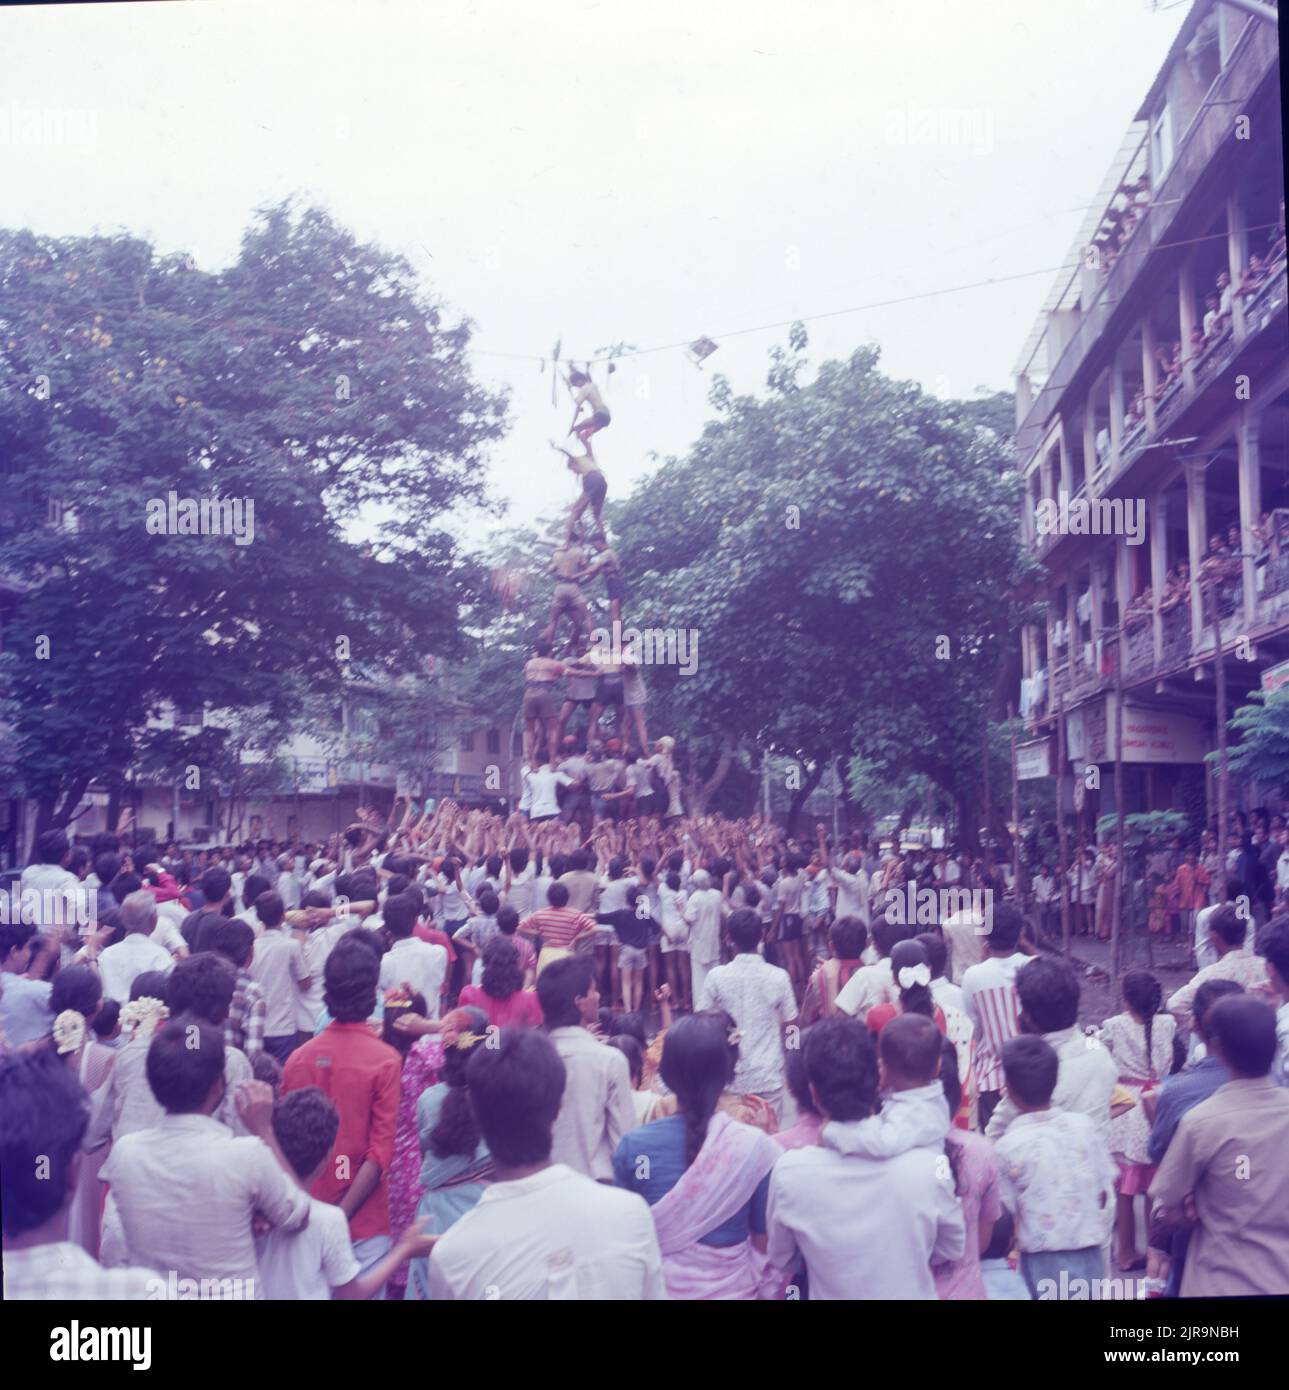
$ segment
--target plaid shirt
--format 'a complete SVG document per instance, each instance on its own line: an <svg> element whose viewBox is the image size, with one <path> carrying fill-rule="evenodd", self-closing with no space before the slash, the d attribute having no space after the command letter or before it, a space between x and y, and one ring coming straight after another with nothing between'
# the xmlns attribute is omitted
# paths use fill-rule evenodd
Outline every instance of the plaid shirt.
<svg viewBox="0 0 1289 1390"><path fill-rule="evenodd" d="M240 970L225 1027L225 1046L239 1048L250 1059L262 1051L265 1031L266 1006L263 988L244 970Z"/></svg>
<svg viewBox="0 0 1289 1390"><path fill-rule="evenodd" d="M165 1297L166 1281L149 1270L135 1267L105 1268L78 1246L67 1240L21 1249L6 1249L4 1255L4 1296L8 1300L100 1301L156 1299Z"/></svg>

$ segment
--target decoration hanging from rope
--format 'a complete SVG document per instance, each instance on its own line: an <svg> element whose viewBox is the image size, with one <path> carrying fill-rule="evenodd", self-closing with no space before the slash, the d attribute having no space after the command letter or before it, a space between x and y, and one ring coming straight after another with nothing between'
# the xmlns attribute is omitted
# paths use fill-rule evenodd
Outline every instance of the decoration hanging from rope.
<svg viewBox="0 0 1289 1390"><path fill-rule="evenodd" d="M695 365L701 369L704 360L717 350L719 345L706 336L700 336L689 344L688 350Z"/></svg>

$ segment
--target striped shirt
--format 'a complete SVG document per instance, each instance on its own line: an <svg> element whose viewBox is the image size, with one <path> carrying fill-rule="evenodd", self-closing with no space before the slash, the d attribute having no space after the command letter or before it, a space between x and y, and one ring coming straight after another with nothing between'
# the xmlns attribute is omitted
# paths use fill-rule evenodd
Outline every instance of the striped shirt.
<svg viewBox="0 0 1289 1390"><path fill-rule="evenodd" d="M544 946L567 949L581 934L594 932L595 922L593 918L568 906L562 907L549 906L528 916L523 923L523 931L529 935L540 935Z"/></svg>
<svg viewBox="0 0 1289 1390"><path fill-rule="evenodd" d="M978 1087L981 1092L1000 1091L1004 1083L1001 1059L1003 1045L1019 1032L1019 1004L1015 982L1016 974L1031 958L1025 953L1017 952L1006 958L988 957L965 971L961 982L965 1011L975 1028L977 1037Z"/></svg>

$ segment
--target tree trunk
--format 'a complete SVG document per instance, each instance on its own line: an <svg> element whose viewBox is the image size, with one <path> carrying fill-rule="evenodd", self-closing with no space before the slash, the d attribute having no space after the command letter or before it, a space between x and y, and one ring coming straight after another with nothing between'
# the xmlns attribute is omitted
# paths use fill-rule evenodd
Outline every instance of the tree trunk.
<svg viewBox="0 0 1289 1390"><path fill-rule="evenodd" d="M979 814L976 799L970 792L960 792L955 795L958 823L957 839L960 849L973 856L979 855L980 850L978 827Z"/></svg>
<svg viewBox="0 0 1289 1390"><path fill-rule="evenodd" d="M825 758L818 758L809 773L804 784L793 792L786 819L785 834L789 839L795 835L797 822L804 805L821 780L826 763Z"/></svg>
<svg viewBox="0 0 1289 1390"><path fill-rule="evenodd" d="M691 815L705 815L710 800L725 780L733 764L735 749L735 743L731 736L727 734L723 736L721 749L716 766L711 776L705 781L694 781L689 788L689 806Z"/></svg>

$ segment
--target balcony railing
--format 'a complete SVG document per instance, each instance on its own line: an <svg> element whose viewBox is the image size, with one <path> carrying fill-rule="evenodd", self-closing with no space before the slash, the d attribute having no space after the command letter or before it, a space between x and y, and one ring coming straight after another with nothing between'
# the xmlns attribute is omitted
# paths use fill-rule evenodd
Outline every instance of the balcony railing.
<svg viewBox="0 0 1289 1390"><path fill-rule="evenodd" d="M1185 602L1181 602L1162 615L1163 643L1162 648L1161 669L1170 669L1185 665L1189 658L1191 647L1190 605Z"/></svg>
<svg viewBox="0 0 1289 1390"><path fill-rule="evenodd" d="M1125 669L1126 674L1135 675L1148 673L1153 670L1154 662L1153 629L1149 618L1144 618L1134 624L1126 627L1127 655Z"/></svg>

